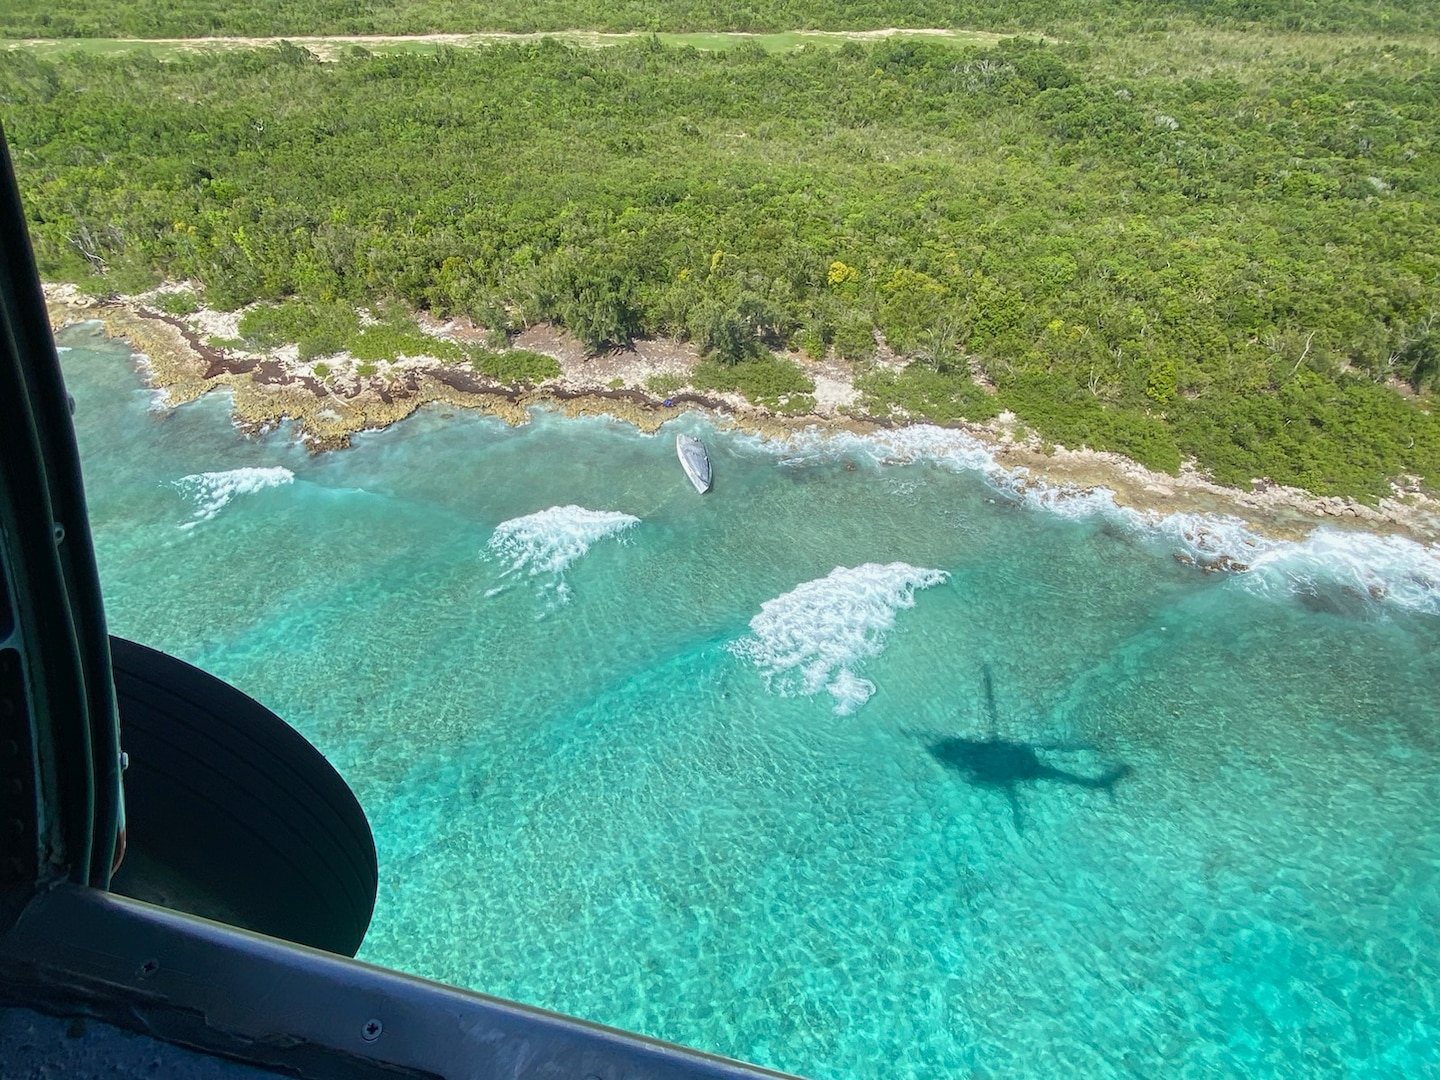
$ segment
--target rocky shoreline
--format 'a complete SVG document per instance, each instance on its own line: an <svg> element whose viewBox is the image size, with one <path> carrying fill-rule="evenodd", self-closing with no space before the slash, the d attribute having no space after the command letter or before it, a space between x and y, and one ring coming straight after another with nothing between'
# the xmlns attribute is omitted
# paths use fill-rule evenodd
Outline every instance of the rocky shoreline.
<svg viewBox="0 0 1440 1080"><path fill-rule="evenodd" d="M533 407L555 408L570 416L606 414L651 433L684 411L699 410L761 436L783 438L813 428L863 434L904 425L902 420L861 414L850 368L842 363L804 363L816 384L816 412L805 416L778 415L735 394L705 394L684 386L665 397L644 389L648 379L659 374L685 380L700 357L692 347L674 342L637 342L633 348L594 358L556 328L537 327L521 335L515 344L556 358L563 374L537 387L509 387L433 357L402 357L378 372L362 376L347 356L303 364L293 346L261 353L211 344L214 339L234 338L237 315L201 309L187 316L169 315L151 305L153 294L95 299L68 285L46 285L45 292L52 328L97 320L107 336L128 341L167 406L179 406L223 385L232 391L236 423L247 432L267 431L288 418L313 452L343 448L356 432L384 428L431 402L481 411L515 424L525 423ZM1025 470L1029 482L1064 490L1108 489L1118 505L1156 514L1193 513L1238 517L1262 535L1297 539L1323 524L1408 536L1425 543L1440 543L1440 502L1416 490L1399 489L1375 507L1260 481L1250 491L1218 485L1188 465L1176 476L1155 472L1117 454L1044 445L1033 435L1017 439L1014 419L1004 415L994 422L960 425L957 429L982 442L1002 469ZM424 321L422 326L437 339L468 340L477 330L465 323Z"/></svg>

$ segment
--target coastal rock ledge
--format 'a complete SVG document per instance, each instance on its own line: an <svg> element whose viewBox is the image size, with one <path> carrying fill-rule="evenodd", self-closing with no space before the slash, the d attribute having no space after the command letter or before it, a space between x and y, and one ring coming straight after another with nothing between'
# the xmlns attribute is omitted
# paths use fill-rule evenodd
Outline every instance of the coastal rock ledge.
<svg viewBox="0 0 1440 1080"><path fill-rule="evenodd" d="M505 385L433 356L403 356L376 372L344 355L302 363L294 346L259 352L235 346L239 314L202 309L178 317L153 306L157 293L96 298L70 285L45 285L45 297L52 329L93 321L106 337L127 341L145 377L168 408L184 404L220 386L232 391L235 422L246 433L266 432L288 419L312 452L344 448L354 433L382 428L431 403L476 410L522 425L534 407L556 408L568 415L607 415L651 433L684 411L696 410L770 439L816 428L864 434L895 426L893 419L870 417L858 410L852 372L846 364L803 362L817 385L815 412L804 416L779 415L736 394L705 394L685 385L665 396L645 390L648 381L662 374L673 384L688 378L700 358L691 345L647 340L600 357L587 357L579 344L552 326L535 327L516 343L558 360L562 374L537 386ZM1029 483L1077 493L1102 488L1112 492L1116 505L1159 514L1204 513L1238 517L1262 535L1296 539L1325 524L1440 543L1440 503L1412 486L1393 485L1393 494L1372 506L1257 479L1249 491L1217 484L1188 462L1176 476L1152 471L1117 453L1045 445L1032 433L1016 439L1016 419L1004 413L989 423L952 425L985 445L999 467L1027 477ZM464 340L473 327L423 320L421 326L438 340Z"/></svg>

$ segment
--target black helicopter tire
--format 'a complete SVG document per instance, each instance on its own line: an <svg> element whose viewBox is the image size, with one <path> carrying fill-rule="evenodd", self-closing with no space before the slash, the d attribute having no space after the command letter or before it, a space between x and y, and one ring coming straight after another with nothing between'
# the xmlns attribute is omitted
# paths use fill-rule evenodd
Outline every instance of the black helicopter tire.
<svg viewBox="0 0 1440 1080"><path fill-rule="evenodd" d="M126 859L111 881L112 891L351 957L365 938L378 888L376 852L368 820L348 785L318 750L281 718L236 688L170 655L112 635L111 646L122 746L130 762L124 777L128 843Z"/></svg>

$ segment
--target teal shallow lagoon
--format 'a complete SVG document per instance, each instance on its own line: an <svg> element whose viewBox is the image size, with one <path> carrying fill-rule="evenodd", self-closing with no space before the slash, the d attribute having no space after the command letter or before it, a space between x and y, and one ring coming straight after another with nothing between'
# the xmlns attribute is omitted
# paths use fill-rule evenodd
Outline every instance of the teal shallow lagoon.
<svg viewBox="0 0 1440 1080"><path fill-rule="evenodd" d="M815 1077L1433 1075L1440 1071L1440 706L1440 623L1433 551L1336 536L1253 550L1251 574L1204 576L1169 553L1211 542L1190 523L1139 524L1084 499L1045 508L998 485L969 450L904 455L861 439L779 449L679 420L708 441L718 480L711 496L697 497L675 463L672 426L653 438L616 423L539 415L523 429L463 413L424 412L345 451L312 458L283 431L244 440L218 394L170 412L155 411L126 353L81 329L62 334L111 629L201 664L267 703L319 745L354 786L376 830L382 888L361 958ZM931 752L939 741L997 736L1076 776L1129 767L1112 792L1046 779L1005 791L975 783ZM987 667L995 690L993 731L984 695Z"/></svg>

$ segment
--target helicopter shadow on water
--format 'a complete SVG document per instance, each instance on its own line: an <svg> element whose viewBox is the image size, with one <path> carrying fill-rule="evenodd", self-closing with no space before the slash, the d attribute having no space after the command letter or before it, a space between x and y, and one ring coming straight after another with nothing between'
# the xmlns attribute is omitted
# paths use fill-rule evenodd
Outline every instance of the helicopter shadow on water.
<svg viewBox="0 0 1440 1080"><path fill-rule="evenodd" d="M988 727L987 737L983 739L956 737L935 738L933 734L914 733L929 740L927 749L933 758L944 767L961 775L966 782L974 786L1003 792L1009 801L1016 832L1023 831L1023 818L1020 787L1050 781L1093 790L1103 790L1113 797L1115 784L1132 773L1131 767L1122 763L1114 763L1098 774L1088 775L1049 765L1039 754L1044 751L1059 752L1090 751L1092 747L1078 743L1045 744L1014 741L1000 737L992 674L987 663L982 672Z"/></svg>

